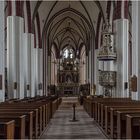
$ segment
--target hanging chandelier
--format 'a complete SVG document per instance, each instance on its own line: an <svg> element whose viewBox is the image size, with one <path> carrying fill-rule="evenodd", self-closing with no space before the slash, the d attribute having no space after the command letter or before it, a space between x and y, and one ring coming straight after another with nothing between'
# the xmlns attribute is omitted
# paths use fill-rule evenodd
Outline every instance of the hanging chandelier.
<svg viewBox="0 0 140 140"><path fill-rule="evenodd" d="M111 30L111 26L108 21L103 27L102 38L102 43L103 41L101 48L100 46L97 58L101 61L107 61L116 60L117 57L115 48L114 47L114 35Z"/></svg>

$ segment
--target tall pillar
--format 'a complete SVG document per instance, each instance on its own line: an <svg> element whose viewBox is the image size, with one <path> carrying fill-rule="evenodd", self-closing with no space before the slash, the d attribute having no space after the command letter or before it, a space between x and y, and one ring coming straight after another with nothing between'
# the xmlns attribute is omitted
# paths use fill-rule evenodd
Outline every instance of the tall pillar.
<svg viewBox="0 0 140 140"><path fill-rule="evenodd" d="M91 48L89 51L89 55L88 58L89 56L88 62L89 60L89 71L88 80L90 81L88 81L91 85Z"/></svg>
<svg viewBox="0 0 140 140"><path fill-rule="evenodd" d="M88 56L86 54L86 72L85 70L86 74L86 82L87 84L89 80L88 77L89 79L88 75L89 71L87 70L89 70L88 65L89 65Z"/></svg>
<svg viewBox="0 0 140 140"><path fill-rule="evenodd" d="M82 84L83 75L82 74L83 67L81 63L81 61L79 67L80 67L79 72L79 83Z"/></svg>
<svg viewBox="0 0 140 140"><path fill-rule="evenodd" d="M48 86L52 85L51 84L51 55L47 57L47 62L48 62L46 66L47 66L47 77L46 84L47 92L48 90ZM50 90L49 93L47 94L50 94Z"/></svg>
<svg viewBox="0 0 140 140"><path fill-rule="evenodd" d="M97 95L100 94L99 87L99 82L98 69L99 62L97 58L98 52L97 48L95 51L94 49L94 72L93 70L94 76L94 83L96 86L96 90L95 94Z"/></svg>
<svg viewBox="0 0 140 140"><path fill-rule="evenodd" d="M22 64L24 64L22 48L22 41L23 27L23 22L24 22L22 17L14 16L10 16L8 17L7 18L7 57L7 70L8 88L8 97L11 98L24 98L24 87L23 66Z"/></svg>
<svg viewBox="0 0 140 140"><path fill-rule="evenodd" d="M93 71L94 77L93 82L96 86L96 88L97 89L98 80L97 79L98 76L97 75L98 66L97 63L98 63L97 58L97 49L95 49L93 54L94 58L94 67ZM96 91L95 93L96 95L97 90Z"/></svg>
<svg viewBox="0 0 140 140"><path fill-rule="evenodd" d="M38 60L38 56L39 54L38 53L39 49L37 45L35 49L34 47L35 51L35 95L39 95L38 88L38 65L39 67L38 63L39 65Z"/></svg>
<svg viewBox="0 0 140 140"><path fill-rule="evenodd" d="M48 90L49 80L50 76L48 74L49 70L48 63L49 65L48 60L48 49L46 49L45 54L45 76L44 74L45 78L45 91L44 95L48 96L46 95L48 95ZM45 47L47 48L46 45Z"/></svg>
<svg viewBox="0 0 140 140"><path fill-rule="evenodd" d="M36 78L35 80L36 76L36 69L35 65L36 61L36 54L35 56L36 52L36 48L34 48L34 35L32 35L32 40L31 38L32 43L31 48L31 55L30 53L31 57L31 97L34 97L35 95L35 82Z"/></svg>
<svg viewBox="0 0 140 140"><path fill-rule="evenodd" d="M25 49L25 55L24 53L25 59L25 84L26 90L25 94L26 92L25 96L28 97L34 97L35 95L35 70L34 65L33 61L35 61L35 52L34 43L34 35L30 33L24 33L23 36L23 45Z"/></svg>
<svg viewBox="0 0 140 140"><path fill-rule="evenodd" d="M51 56L48 56L48 64L47 62L48 70L48 79L47 82L48 80L48 85L52 84L51 83Z"/></svg>
<svg viewBox="0 0 140 140"><path fill-rule="evenodd" d="M94 72L95 65L96 65L95 59L94 55L95 56L94 52L94 48L93 35L91 38L91 64L90 62L91 68L91 95L94 95L95 93L94 89L95 91L94 87L95 88L94 84L95 86L96 84L94 81L95 77Z"/></svg>
<svg viewBox="0 0 140 140"><path fill-rule="evenodd" d="M137 90L136 92L132 92L132 99L136 100L140 100L140 85L139 87L140 83L140 53L139 55L140 51L140 25L139 27L140 23L140 1L132 1L132 22L133 20L132 25L132 46L133 44L132 51L132 75L136 75L137 77Z"/></svg>
<svg viewBox="0 0 140 140"><path fill-rule="evenodd" d="M4 35L5 37L4 29L5 25L4 27L4 19L5 21L4 16L5 15L4 12L5 3L4 1L0 1L0 102L3 102L5 99L5 44Z"/></svg>
<svg viewBox="0 0 140 140"><path fill-rule="evenodd" d="M38 82L39 84L38 89L39 87L38 91L40 96L44 95L43 94L42 88L43 84L43 50L44 49L40 48L38 50Z"/></svg>
<svg viewBox="0 0 140 140"><path fill-rule="evenodd" d="M116 70L117 72L117 84L116 91L117 97L129 97L128 82L129 82L128 71L128 62L129 64L128 59L128 35L129 23L128 19L117 19L115 20L114 21L114 28L115 38L115 42L117 54Z"/></svg>
<svg viewBox="0 0 140 140"><path fill-rule="evenodd" d="M89 54L89 76L90 90L90 95L91 95L95 94L93 93L94 91L93 90L94 86L93 79L94 75L93 77L93 67L94 63L93 54L93 45L90 49Z"/></svg>
<svg viewBox="0 0 140 140"><path fill-rule="evenodd" d="M51 55L51 74L50 72L51 76L51 83L53 86L54 82L54 76L55 68L54 70L55 66L54 68L55 63L54 62L55 60L53 55Z"/></svg>
<svg viewBox="0 0 140 140"><path fill-rule="evenodd" d="M56 62L55 65L55 84L57 87L57 75L58 73L57 68L58 60L56 59L57 64Z"/></svg>

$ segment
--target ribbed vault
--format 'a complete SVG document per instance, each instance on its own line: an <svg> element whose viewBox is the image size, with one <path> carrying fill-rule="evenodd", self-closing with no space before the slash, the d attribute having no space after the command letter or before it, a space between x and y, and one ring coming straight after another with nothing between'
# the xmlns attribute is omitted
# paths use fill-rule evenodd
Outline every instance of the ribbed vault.
<svg viewBox="0 0 140 140"><path fill-rule="evenodd" d="M49 48L50 51L52 44L55 44L56 50L60 52L60 50L64 48L69 41L71 45L76 50L80 50L81 48L81 44L85 44L86 48L86 50L88 50L90 38L91 36L95 38L98 15L99 15L100 11L103 19L104 20L105 15L102 13L105 13L106 7L106 3L108 2L90 1L40 1L36 2L32 7L33 11L33 19L32 17L33 21L38 11L41 21L42 40L46 40L47 42L45 47Z"/></svg>

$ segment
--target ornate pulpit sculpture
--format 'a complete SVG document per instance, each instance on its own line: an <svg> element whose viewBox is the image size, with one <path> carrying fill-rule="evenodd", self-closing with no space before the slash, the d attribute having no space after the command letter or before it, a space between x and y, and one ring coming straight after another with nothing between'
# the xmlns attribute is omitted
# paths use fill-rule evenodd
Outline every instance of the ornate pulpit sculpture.
<svg viewBox="0 0 140 140"><path fill-rule="evenodd" d="M111 27L108 21L106 25L105 23L102 34L102 41L103 41L102 45L99 49L99 52L97 57L99 61L113 61L117 59L117 56L116 51L114 47L114 36L112 32L111 31ZM112 88L116 86L116 71L99 70L99 83L102 87L103 85L104 91L104 96L112 96Z"/></svg>
<svg viewBox="0 0 140 140"><path fill-rule="evenodd" d="M99 49L98 57L96 57L100 60L98 61L107 61L116 60L117 56L116 51L114 47L114 35L111 31L111 27L109 23L107 23L106 25L105 23L102 34L103 40L102 38L103 43L101 47Z"/></svg>

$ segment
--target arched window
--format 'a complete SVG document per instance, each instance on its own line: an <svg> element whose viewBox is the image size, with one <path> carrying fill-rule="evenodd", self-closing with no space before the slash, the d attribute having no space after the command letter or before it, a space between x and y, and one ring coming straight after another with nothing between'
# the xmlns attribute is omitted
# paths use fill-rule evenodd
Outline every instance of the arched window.
<svg viewBox="0 0 140 140"><path fill-rule="evenodd" d="M64 49L63 52L63 58L74 58L74 50L72 48L68 48L68 47Z"/></svg>

